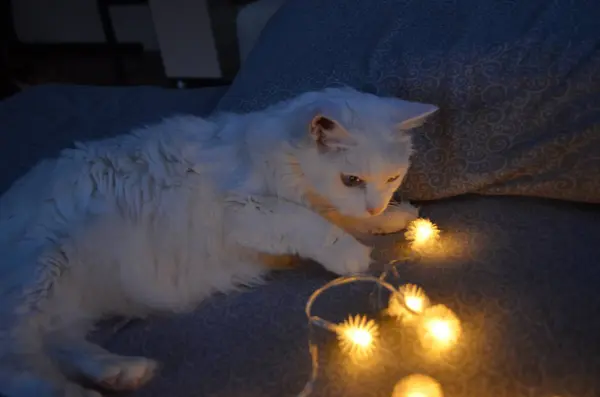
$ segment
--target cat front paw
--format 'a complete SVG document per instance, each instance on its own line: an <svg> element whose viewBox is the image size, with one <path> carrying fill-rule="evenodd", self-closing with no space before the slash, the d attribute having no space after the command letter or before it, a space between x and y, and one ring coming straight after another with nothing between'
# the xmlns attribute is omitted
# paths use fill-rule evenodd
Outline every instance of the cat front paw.
<svg viewBox="0 0 600 397"><path fill-rule="evenodd" d="M369 219L368 218L366 227L370 234L389 234L398 232L406 228L409 223L418 218L420 209L408 203L396 203L390 205L383 214Z"/></svg>
<svg viewBox="0 0 600 397"><path fill-rule="evenodd" d="M363 273L369 270L370 265L373 261L371 257L372 248L362 244L350 235L345 235L332 242L326 249L319 261L326 269L341 276L346 275Z"/></svg>
<svg viewBox="0 0 600 397"><path fill-rule="evenodd" d="M130 391L138 389L149 381L153 377L159 366L156 361L142 357L130 357L108 354L91 357L88 362L80 368L80 375L101 387L109 390L118 391Z"/></svg>

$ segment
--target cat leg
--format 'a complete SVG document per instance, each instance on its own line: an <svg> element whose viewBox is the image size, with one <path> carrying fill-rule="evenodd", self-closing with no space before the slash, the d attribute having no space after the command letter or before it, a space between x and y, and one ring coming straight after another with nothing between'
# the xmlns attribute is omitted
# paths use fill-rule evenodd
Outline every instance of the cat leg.
<svg viewBox="0 0 600 397"><path fill-rule="evenodd" d="M227 239L231 242L261 252L274 255L297 255L301 257L312 259L320 263L327 269L340 275L358 273L367 271L372 261L370 256L371 248L362 244L342 229L334 225L318 214L306 208L294 203L272 197L254 197L249 200L230 202L226 210L225 225L227 229Z"/></svg>
<svg viewBox="0 0 600 397"><path fill-rule="evenodd" d="M83 379L105 389L116 391L129 391L137 389L147 383L154 375L158 367L158 362L147 358L122 356L107 351L99 346L87 341L83 337L62 335L54 338L49 344L51 356L68 376L75 379Z"/></svg>
<svg viewBox="0 0 600 397"><path fill-rule="evenodd" d="M44 337L45 350L52 360L71 379L82 379L101 387L113 390L133 390L139 388L152 378L157 366L155 361L141 357L126 357L111 353L85 339L87 333L97 319L106 311L110 312L114 303L104 301L103 292L92 278L99 273L83 271L76 272L74 268L85 269L85 260L93 260L93 251L86 251L85 245L75 240L64 241L62 248L63 252L59 259L65 263L65 269L73 268L72 272L64 272L63 276L56 283L51 297L46 306L55 319L51 329ZM94 241L96 230L104 231L104 229L91 229L87 230L88 234L82 237L86 241ZM101 273L98 277L110 277Z"/></svg>
<svg viewBox="0 0 600 397"><path fill-rule="evenodd" d="M0 395L7 397L101 397L100 393L75 383L71 376L78 375L114 388L128 388L132 385L141 384L148 378L150 364L129 358L121 358L86 342L83 337L94 319L94 314L84 307L80 282L72 278L69 265L70 259L68 254L58 247L36 245L32 240L18 246L13 255L14 262L22 267L5 274L5 278L0 280L6 288L0 294ZM34 269L37 273L37 280L31 281ZM71 364L72 374L64 370L70 367L64 364ZM35 267L26 267L27 263L35 263Z"/></svg>
<svg viewBox="0 0 600 397"><path fill-rule="evenodd" d="M5 321L13 324L8 328L4 328L4 332L0 332L0 396L7 397L102 397L101 393L86 388L68 379L46 353L43 342L44 336L43 328L37 326L43 322L38 320L43 314L25 313L18 317L11 315L12 319L3 316ZM22 321L13 321L17 319Z"/></svg>
<svg viewBox="0 0 600 397"><path fill-rule="evenodd" d="M29 238L20 240L4 252L0 280L0 395L4 397L101 397L98 393L92 391L88 392L84 389L68 382L61 372L55 367L44 351L43 340L49 317L44 309L44 305L51 293L52 286L60 274L60 264L50 260L52 247L44 241Z"/></svg>

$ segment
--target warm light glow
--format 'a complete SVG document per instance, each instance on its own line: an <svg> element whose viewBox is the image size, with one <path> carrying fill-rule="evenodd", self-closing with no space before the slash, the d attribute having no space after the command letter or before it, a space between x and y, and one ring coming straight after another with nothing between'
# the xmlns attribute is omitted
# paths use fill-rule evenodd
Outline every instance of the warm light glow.
<svg viewBox="0 0 600 397"><path fill-rule="evenodd" d="M437 339L441 341L445 342L449 341L452 337L453 332L450 326L447 321L442 320L438 319L434 319L429 322L429 328L432 335Z"/></svg>
<svg viewBox="0 0 600 397"><path fill-rule="evenodd" d="M337 332L342 351L349 355L354 359L363 359L367 358L372 354L375 347L375 340L379 332L378 327L374 320L368 320L366 316L357 315L354 317L349 317L343 324L338 325Z"/></svg>
<svg viewBox="0 0 600 397"><path fill-rule="evenodd" d="M403 296L405 304L410 310L416 313L422 313L429 305L429 300L425 293L423 289L416 285L412 284L407 284L399 288L399 293Z"/></svg>
<svg viewBox="0 0 600 397"><path fill-rule="evenodd" d="M395 386L393 392L392 397L443 397L442 389L440 384L432 378L428 376L419 374L415 374L406 377L398 382Z"/></svg>
<svg viewBox="0 0 600 397"><path fill-rule="evenodd" d="M461 331L461 326L460 321L454 313L450 309L443 305L435 305L425 310L422 317L420 334L422 345L435 349L446 349L455 345L460 337Z"/></svg>
<svg viewBox="0 0 600 397"><path fill-rule="evenodd" d="M420 218L413 221L409 224L406 232L405 233L405 238L410 241L413 248L422 248L426 246L430 243L435 241L439 236L439 230L436 225L429 220L424 218Z"/></svg>
<svg viewBox="0 0 600 397"><path fill-rule="evenodd" d="M387 313L392 316L399 318L403 317L406 318L411 318L416 314L422 313L429 305L429 300L422 288L413 284L407 284L400 287L398 294L392 295L390 298Z"/></svg>

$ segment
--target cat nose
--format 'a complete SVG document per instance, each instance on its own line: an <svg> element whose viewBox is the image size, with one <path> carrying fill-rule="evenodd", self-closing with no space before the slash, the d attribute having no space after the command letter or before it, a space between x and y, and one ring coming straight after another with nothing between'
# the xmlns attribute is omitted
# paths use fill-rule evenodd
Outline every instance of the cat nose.
<svg viewBox="0 0 600 397"><path fill-rule="evenodd" d="M380 214L385 210L386 206L379 206L381 207L367 208L367 212L371 215L375 216Z"/></svg>

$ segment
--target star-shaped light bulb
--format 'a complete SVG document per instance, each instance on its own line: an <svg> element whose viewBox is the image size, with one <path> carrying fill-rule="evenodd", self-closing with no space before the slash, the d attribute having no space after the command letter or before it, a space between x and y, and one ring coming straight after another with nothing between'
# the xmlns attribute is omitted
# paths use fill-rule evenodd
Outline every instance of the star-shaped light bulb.
<svg viewBox="0 0 600 397"><path fill-rule="evenodd" d="M413 319L414 315L421 314L429 305L429 299L421 287L413 284L405 284L399 288L398 293L391 296L389 302L387 313L392 316L398 318L402 318L406 320Z"/></svg>
<svg viewBox="0 0 600 397"><path fill-rule="evenodd" d="M427 246L438 239L439 235L439 230L435 224L428 219L420 218L413 221L409 224L406 232L405 233L405 238L411 242L411 248L416 249L423 248Z"/></svg>
<svg viewBox="0 0 600 397"><path fill-rule="evenodd" d="M415 313L422 313L429 305L429 299L425 293L423 289L416 285L412 284L407 284L399 288L399 293L403 296L404 302L408 309Z"/></svg>
<svg viewBox="0 0 600 397"><path fill-rule="evenodd" d="M378 327L374 320L368 320L366 316L357 315L354 317L350 317L342 324L337 326L337 333L341 349L353 359L357 360L361 359L365 359L372 355L375 347L375 340L379 333Z"/></svg>
<svg viewBox="0 0 600 397"><path fill-rule="evenodd" d="M364 329L355 329L357 330L353 330L347 331L351 334L350 337L354 343L362 347L368 346L372 344L373 340L373 338L370 332Z"/></svg>

